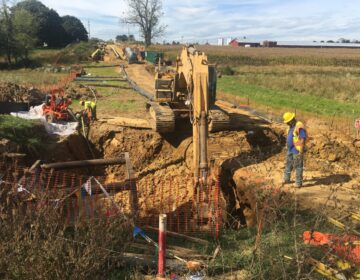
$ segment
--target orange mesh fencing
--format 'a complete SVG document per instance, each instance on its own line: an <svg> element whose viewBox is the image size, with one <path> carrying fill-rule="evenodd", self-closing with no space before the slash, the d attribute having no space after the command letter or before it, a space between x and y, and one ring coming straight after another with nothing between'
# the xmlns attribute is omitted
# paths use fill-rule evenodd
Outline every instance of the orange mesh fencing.
<svg viewBox="0 0 360 280"><path fill-rule="evenodd" d="M136 209L132 203L131 182L120 176L110 183L105 177L81 175L77 173L39 169L29 173L25 168L9 166L0 162L0 185L3 190L6 185L26 206L24 214L29 215L40 207L45 206L50 206L60 210L65 223L71 223L85 219L95 219L119 216L133 217L137 225L147 227L158 227L158 214L167 214L167 229L174 232L190 234L207 233L217 238L222 227L223 222L221 218L222 212L219 201L219 184L218 180L211 179L206 185L200 184L195 188L192 176L185 176L181 179L170 175L160 181L154 176L142 178L136 181ZM109 197L104 193L103 189L108 193Z"/></svg>

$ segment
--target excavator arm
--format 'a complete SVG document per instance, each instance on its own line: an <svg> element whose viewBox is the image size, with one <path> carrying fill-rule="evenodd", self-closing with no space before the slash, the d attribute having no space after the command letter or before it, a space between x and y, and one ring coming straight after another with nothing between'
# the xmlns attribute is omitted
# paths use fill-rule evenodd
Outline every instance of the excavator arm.
<svg viewBox="0 0 360 280"><path fill-rule="evenodd" d="M209 99L210 95L209 78L209 68L207 56L204 53L197 51L194 47L190 46L184 48L177 60L178 86L182 90L179 92L187 92L187 102L190 106L190 116L193 128L193 145L194 167L194 176L197 183L201 180L205 182L207 177L208 167L207 142L208 136Z"/></svg>

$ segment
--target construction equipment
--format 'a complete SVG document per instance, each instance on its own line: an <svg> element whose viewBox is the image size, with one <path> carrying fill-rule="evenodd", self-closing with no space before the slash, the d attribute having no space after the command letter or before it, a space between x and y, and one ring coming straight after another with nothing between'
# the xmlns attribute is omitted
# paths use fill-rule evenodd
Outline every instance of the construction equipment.
<svg viewBox="0 0 360 280"><path fill-rule="evenodd" d="M65 97L64 92L62 89L55 89L51 91L51 94L46 96L45 104L43 106L43 115L44 115L47 122L50 123L58 121L72 121L76 119L73 113L69 107L72 103L71 99Z"/></svg>
<svg viewBox="0 0 360 280"><path fill-rule="evenodd" d="M183 48L180 57L177 58L175 71L170 70L162 71L160 63L155 79L155 96L147 104L148 110L152 118L151 123L154 130L161 133L174 131L176 118L180 118L189 117L193 127L193 138L194 170L195 180L205 182L206 180L208 167L207 150L207 145L208 131L215 131L227 129L230 123L230 119L228 115L219 108L215 106L217 77L215 65L208 64L207 56L203 53L196 50L194 46L188 46Z"/></svg>
<svg viewBox="0 0 360 280"><path fill-rule="evenodd" d="M165 133L174 131L175 125L175 119L189 117L194 126L203 118L210 132L219 131L228 129L230 122L230 118L225 112L215 105L217 76L215 65L208 64L207 56L203 53L197 50L193 46L183 47L181 54L176 61L176 70L165 69L163 72L160 61L155 78L155 95L152 101L148 102L147 107L151 115L153 128L156 132ZM201 116L203 111L204 117Z"/></svg>
<svg viewBox="0 0 360 280"><path fill-rule="evenodd" d="M135 50L129 47L126 47L124 50L125 55L129 64L137 63L138 62L138 58L137 54Z"/></svg>
<svg viewBox="0 0 360 280"><path fill-rule="evenodd" d="M106 44L104 43L100 43L99 42L98 47L91 55L91 59L94 61L100 61L104 60L104 58L106 50Z"/></svg>

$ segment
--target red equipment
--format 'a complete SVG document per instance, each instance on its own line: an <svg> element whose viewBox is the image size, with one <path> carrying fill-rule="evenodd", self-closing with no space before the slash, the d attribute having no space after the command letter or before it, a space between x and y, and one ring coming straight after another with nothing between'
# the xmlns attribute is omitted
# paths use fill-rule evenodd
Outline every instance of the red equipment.
<svg viewBox="0 0 360 280"><path fill-rule="evenodd" d="M71 99L65 98L64 95L64 91L61 89L56 89L51 91L51 95L47 95L45 102L45 104L43 107L43 114L48 122L51 123L59 120L66 121L70 121L74 119L74 117L69 107L72 103Z"/></svg>
<svg viewBox="0 0 360 280"><path fill-rule="evenodd" d="M327 246L331 248L333 252L339 256L344 258L350 262L356 265L360 265L360 238L356 236L352 235L344 235L330 234L326 233L305 231L303 234L303 239L305 244L309 244L315 246Z"/></svg>

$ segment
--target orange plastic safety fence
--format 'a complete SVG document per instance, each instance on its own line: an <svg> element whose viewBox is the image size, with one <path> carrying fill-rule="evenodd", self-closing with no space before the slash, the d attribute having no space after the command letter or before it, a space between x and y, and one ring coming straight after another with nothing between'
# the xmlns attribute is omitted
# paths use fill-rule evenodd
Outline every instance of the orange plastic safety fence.
<svg viewBox="0 0 360 280"><path fill-rule="evenodd" d="M71 223L84 219L95 219L119 216L134 217L138 226L147 226L158 227L158 214L167 214L167 229L174 232L192 234L207 232L217 238L222 227L222 210L219 203L219 180L210 181L206 184L200 184L195 188L192 176L184 176L181 180L170 175L160 180L153 176L149 176L138 180L136 184L136 190L137 204L136 209L132 209L131 197L132 193L130 185L126 178L121 176L110 182L105 177L84 175L69 172L38 169L30 173L26 173L24 168L5 165L0 163L0 170L1 186L11 187L25 203L29 203L33 207L27 207L28 211L34 211L45 205L59 209L63 215L64 221ZM107 197L101 187L111 196Z"/></svg>

